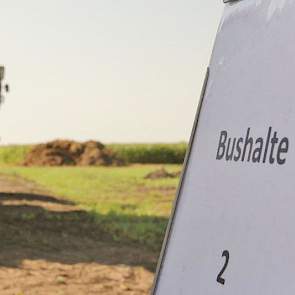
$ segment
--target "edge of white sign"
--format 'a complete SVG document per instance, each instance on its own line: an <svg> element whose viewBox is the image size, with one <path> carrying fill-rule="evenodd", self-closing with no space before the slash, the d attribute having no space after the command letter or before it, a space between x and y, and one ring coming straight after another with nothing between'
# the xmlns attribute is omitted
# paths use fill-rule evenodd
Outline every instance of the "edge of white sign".
<svg viewBox="0 0 295 295"><path fill-rule="evenodd" d="M181 194L185 176L187 169L189 160L193 145L196 133L201 112L203 101L206 94L206 91L210 74L210 68L208 67L203 85L199 102L192 130L188 147L185 158L181 175L180 180L178 187L171 214L167 227L166 232L158 262L157 268L154 281L151 292L152 295L155 295L157 288L159 280L168 245L177 209L177 206L180 199Z"/></svg>

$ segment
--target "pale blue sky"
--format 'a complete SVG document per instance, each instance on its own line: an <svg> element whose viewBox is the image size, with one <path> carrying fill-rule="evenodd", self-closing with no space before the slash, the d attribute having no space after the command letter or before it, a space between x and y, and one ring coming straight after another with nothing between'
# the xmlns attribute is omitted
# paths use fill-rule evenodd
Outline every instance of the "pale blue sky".
<svg viewBox="0 0 295 295"><path fill-rule="evenodd" d="M188 0L182 1L168 0L52 0L48 1L32 0L10 0L1 2L0 17L0 62L7 67L7 79L11 86L11 91L0 111L0 134L2 143L23 143L38 142L55 138L71 138L79 140L98 139L104 142L163 142L187 140L191 129L200 91L223 7L222 0Z"/></svg>

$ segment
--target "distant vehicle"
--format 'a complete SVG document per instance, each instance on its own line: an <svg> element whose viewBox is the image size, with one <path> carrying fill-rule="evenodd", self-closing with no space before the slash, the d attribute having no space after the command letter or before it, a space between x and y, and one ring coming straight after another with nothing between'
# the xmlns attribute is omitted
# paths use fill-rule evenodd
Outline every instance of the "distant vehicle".
<svg viewBox="0 0 295 295"><path fill-rule="evenodd" d="M3 82L5 75L5 68L4 66L0 66L0 104L2 104L4 100L4 97L3 92L4 92L8 93L9 91L9 86L8 84L4 84L3 86Z"/></svg>

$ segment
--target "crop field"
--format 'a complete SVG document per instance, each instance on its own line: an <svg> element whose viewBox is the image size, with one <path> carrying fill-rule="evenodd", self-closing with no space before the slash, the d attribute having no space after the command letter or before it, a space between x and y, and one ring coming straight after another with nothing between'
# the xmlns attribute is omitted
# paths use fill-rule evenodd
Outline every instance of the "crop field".
<svg viewBox="0 0 295 295"><path fill-rule="evenodd" d="M172 163L181 161L183 154L175 161L180 145L152 146L117 145L112 148L122 155L128 153L128 164L120 167L113 166L107 167L96 166L26 167L21 165L31 146L17 146L0 148L0 233L2 240L0 247L0 293L21 295L32 294L147 294L151 286L156 265L179 179L178 175L182 168L181 164L132 164L142 152L142 162L149 161L157 163L169 158ZM164 168L168 175L148 179L147 175ZM160 158L159 148L168 152Z"/></svg>

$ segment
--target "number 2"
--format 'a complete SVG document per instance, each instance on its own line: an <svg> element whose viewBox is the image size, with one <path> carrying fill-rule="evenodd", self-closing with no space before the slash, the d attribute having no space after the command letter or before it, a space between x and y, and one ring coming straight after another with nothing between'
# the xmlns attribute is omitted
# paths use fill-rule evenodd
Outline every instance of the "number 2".
<svg viewBox="0 0 295 295"><path fill-rule="evenodd" d="M225 284L225 279L221 277L224 273L228 265L230 254L229 256L229 252L228 250L224 250L222 254L222 257L225 257L225 263L223 267L217 277L217 282L223 285Z"/></svg>

